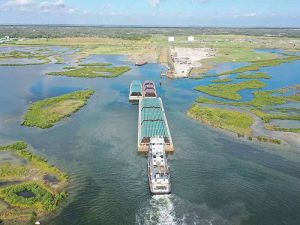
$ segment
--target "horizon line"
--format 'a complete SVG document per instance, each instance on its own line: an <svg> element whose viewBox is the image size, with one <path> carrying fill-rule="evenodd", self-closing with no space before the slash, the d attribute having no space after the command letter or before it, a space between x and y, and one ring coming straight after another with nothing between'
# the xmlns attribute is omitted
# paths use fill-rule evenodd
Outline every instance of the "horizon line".
<svg viewBox="0 0 300 225"><path fill-rule="evenodd" d="M0 26L51 26L72 27L95 27L116 28L225 28L229 29L229 28L250 29L300 29L300 27L288 26L207 26L187 25L129 25L107 25L87 24L60 24L62 23L54 24L54 23L47 24L19 23L5 23L1 24L0 22Z"/></svg>

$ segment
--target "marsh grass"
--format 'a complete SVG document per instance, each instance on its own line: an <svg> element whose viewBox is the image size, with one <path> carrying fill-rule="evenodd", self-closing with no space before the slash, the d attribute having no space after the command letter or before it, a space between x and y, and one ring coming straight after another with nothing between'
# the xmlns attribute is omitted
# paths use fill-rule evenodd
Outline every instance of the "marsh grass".
<svg viewBox="0 0 300 225"><path fill-rule="evenodd" d="M248 61L252 64L245 66L241 67L233 70L224 72L219 74L211 75L208 76L220 76L232 74L241 73L252 71L256 71L260 70L260 68L264 67L268 67L280 65L280 64L285 63L294 62L292 61L300 60L300 56L296 56L292 55L294 56L290 56L283 58L279 58L262 60Z"/></svg>
<svg viewBox="0 0 300 225"><path fill-rule="evenodd" d="M79 64L79 66L87 66L85 67L92 66L100 66L101 67L106 66L110 66L113 64L109 63L89 63L85 64Z"/></svg>
<svg viewBox="0 0 300 225"><path fill-rule="evenodd" d="M6 180L12 180L12 179L21 177L27 174L28 172L28 167L24 166L14 165L10 163L4 163L0 164L0 175L1 179Z"/></svg>
<svg viewBox="0 0 300 225"><path fill-rule="evenodd" d="M23 116L24 120L22 125L26 126L43 128L43 129L52 127L57 122L66 117L70 116L84 106L87 102L90 97L94 94L94 90L84 90L80 91L74 92L56 97L44 99L44 100L33 103L29 108L26 114Z"/></svg>
<svg viewBox="0 0 300 225"><path fill-rule="evenodd" d="M213 127L221 128L238 134L240 136L248 136L246 137L252 136L252 131L250 127L254 121L250 115L236 111L231 110L214 108L204 107L195 104L188 110L187 114L190 118L194 119L202 123L207 124Z"/></svg>
<svg viewBox="0 0 300 225"><path fill-rule="evenodd" d="M271 121L275 119L282 120L300 120L300 115L294 115L279 113L267 113L261 110L255 109L254 109L250 111L260 118L266 123L270 123Z"/></svg>
<svg viewBox="0 0 300 225"><path fill-rule="evenodd" d="M12 206L16 207L27 208L33 208L39 211L45 211L50 212L56 210L60 201L66 197L66 193L64 192L53 194L48 189L45 185L39 184L37 182L31 181L32 182L27 182L19 184L13 185L0 189L0 198L1 198ZM22 197L17 194L23 191L29 191L33 193L35 197L28 198Z"/></svg>
<svg viewBox="0 0 300 225"><path fill-rule="evenodd" d="M7 164L0 164L1 179L8 180L13 178L21 183L13 183L6 186L0 187L0 198L10 205L0 212L0 218L9 223L10 220L17 221L17 224L26 224L32 218L32 214L34 214L36 219L38 216L45 215L53 211L57 210L62 200L66 198L67 194L63 190L69 182L69 176L54 166L49 164L45 158L36 155L28 150L28 145L22 141L15 142L17 143L4 146L0 146L0 151L9 151L13 152L20 157L28 162L27 166L22 166ZM54 186L48 185L43 179L43 174L50 174L58 179L59 183ZM33 193L33 196L23 197L20 193L25 191Z"/></svg>
<svg viewBox="0 0 300 225"><path fill-rule="evenodd" d="M214 84L206 86L199 86L195 87L195 90L214 96L226 99L235 100L239 100L242 98L241 97L238 93L239 91L247 89L257 89L265 87L266 84L258 80L249 80L251 81L246 81L238 83L230 84Z"/></svg>
<svg viewBox="0 0 300 225"><path fill-rule="evenodd" d="M279 126L268 124L266 126L265 124L265 129L275 131L291 132L294 133L300 133L300 128L284 128Z"/></svg>
<svg viewBox="0 0 300 225"><path fill-rule="evenodd" d="M221 79L217 79L212 81L212 83L228 83L232 81L232 79L230 78L225 78Z"/></svg>
<svg viewBox="0 0 300 225"><path fill-rule="evenodd" d="M36 65L40 65L48 63L52 61L45 55L40 55L34 54L30 52L20 51L10 51L12 52L4 53L0 53L0 60L19 59L34 59L41 60L41 62L29 63L6 63L0 64L0 66L21 66Z"/></svg>
<svg viewBox="0 0 300 225"><path fill-rule="evenodd" d="M51 72L47 73L47 75L62 76L78 77L91 78L103 77L104 78L112 78L117 77L131 70L131 68L126 66L114 67L105 67L109 64L102 64L101 66L93 64L81 64L84 65L88 65L90 66L85 66L73 69L68 69L67 71Z"/></svg>
<svg viewBox="0 0 300 225"><path fill-rule="evenodd" d="M261 73L247 74L240 74L235 78L240 79L269 79L273 78L265 73L259 72Z"/></svg>
<svg viewBox="0 0 300 225"><path fill-rule="evenodd" d="M256 136L256 139L261 142L266 142L276 144L281 144L281 140L277 139L275 139L265 136Z"/></svg>

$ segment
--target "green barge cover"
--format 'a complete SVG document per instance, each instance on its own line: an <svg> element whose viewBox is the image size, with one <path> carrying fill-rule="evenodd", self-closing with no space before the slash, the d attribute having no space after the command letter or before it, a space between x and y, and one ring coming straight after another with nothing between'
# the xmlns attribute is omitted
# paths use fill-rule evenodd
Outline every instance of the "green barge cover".
<svg viewBox="0 0 300 225"><path fill-rule="evenodd" d="M132 92L137 93L142 93L142 85L140 81L138 80L133 80L131 84L131 92L134 93Z"/></svg>
<svg viewBox="0 0 300 225"><path fill-rule="evenodd" d="M161 137L169 138L167 129L166 122L164 119L164 116L160 99L158 98L143 98L141 101L141 137L142 141L144 140L148 140L149 138L158 136Z"/></svg>

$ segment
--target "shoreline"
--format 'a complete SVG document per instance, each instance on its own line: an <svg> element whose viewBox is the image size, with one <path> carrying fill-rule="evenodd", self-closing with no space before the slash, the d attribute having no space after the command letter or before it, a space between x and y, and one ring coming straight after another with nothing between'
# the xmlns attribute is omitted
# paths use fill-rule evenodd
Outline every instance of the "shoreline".
<svg viewBox="0 0 300 225"><path fill-rule="evenodd" d="M199 105L207 107L223 109L238 111L242 113L246 113L252 117L253 118L253 122L251 126L250 127L252 131L253 135L252 140L248 140L248 138L244 137L238 137L238 134L232 131L218 127L212 126L208 124L195 119L188 116L188 118L189 118L210 128L218 131L219 132L228 134L236 139L246 141L250 143L252 142L255 143L255 142L268 144L271 145L275 145L272 143L264 142L256 140L256 138L254 137L263 136L268 137L274 139L278 139L282 141L282 143L278 146L282 146L287 145L290 147L300 147L300 134L298 133L287 132L279 131L274 131L268 130L264 128L264 122L258 117L254 114L248 111L235 106L220 105L208 104L202 104L198 103Z"/></svg>

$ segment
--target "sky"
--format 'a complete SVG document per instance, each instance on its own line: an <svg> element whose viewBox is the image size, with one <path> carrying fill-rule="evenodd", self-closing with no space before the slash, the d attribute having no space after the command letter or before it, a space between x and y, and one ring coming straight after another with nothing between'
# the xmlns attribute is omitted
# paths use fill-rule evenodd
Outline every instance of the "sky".
<svg viewBox="0 0 300 225"><path fill-rule="evenodd" d="M0 0L0 24L63 24L86 25L126 25L149 26L198 26L203 27L208 26L231 27L300 27L300 0Z"/></svg>

